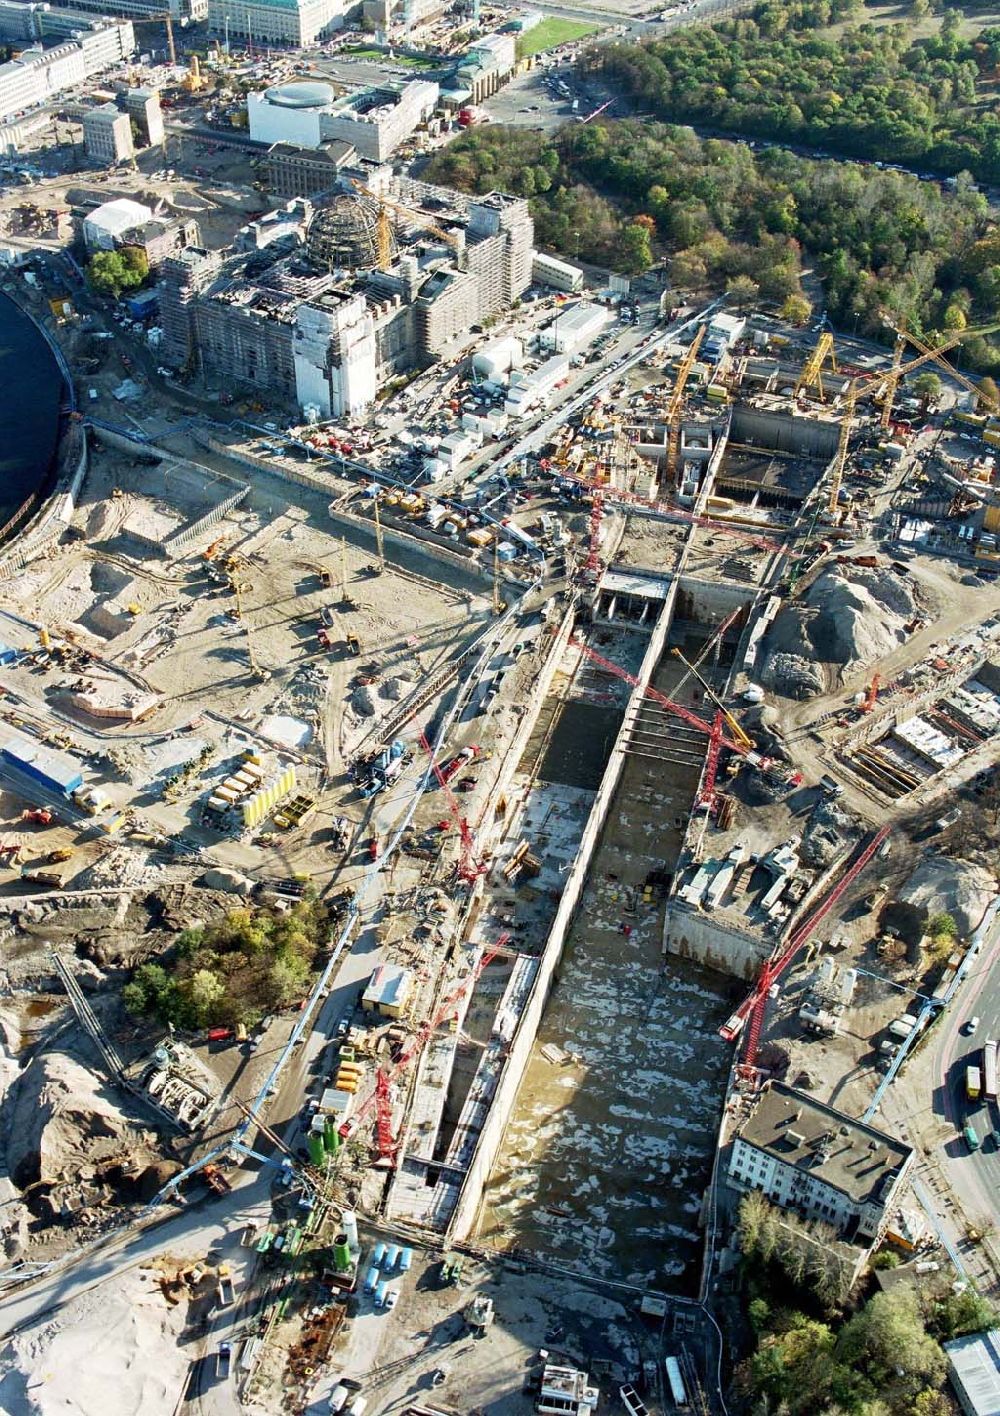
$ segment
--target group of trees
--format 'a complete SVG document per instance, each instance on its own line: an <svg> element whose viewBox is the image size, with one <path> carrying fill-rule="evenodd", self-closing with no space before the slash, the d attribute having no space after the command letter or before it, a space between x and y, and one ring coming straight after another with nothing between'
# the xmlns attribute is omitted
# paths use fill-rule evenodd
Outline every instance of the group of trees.
<svg viewBox="0 0 1000 1416"><path fill-rule="evenodd" d="M858 164L810 159L779 148L754 153L746 144L698 136L689 128L639 120L603 121L566 127L554 139L527 129L495 127L472 129L433 158L427 178L474 193L500 187L530 198L539 243L567 256L636 275L665 254L671 283L683 290L728 290L749 305L760 299L784 306L787 318L802 323L810 314L799 283L804 258L823 281L826 308L837 326L884 339L883 309L928 338L994 317L1000 298L1000 232L990 224L986 200L963 175L951 193L908 174ZM1000 352L979 336L962 345L965 364L985 372L1000 368Z"/></svg>
<svg viewBox="0 0 1000 1416"><path fill-rule="evenodd" d="M317 954L328 931L328 913L316 900L302 900L286 912L250 908L236 909L214 923L183 931L162 963L140 965L123 990L122 999L127 1009L135 1015L147 1015L185 1030L240 1023L252 1027L267 1011L289 1005L305 993Z"/></svg>
<svg viewBox="0 0 1000 1416"><path fill-rule="evenodd" d="M138 247L125 246L120 249L96 252L91 258L87 272L89 282L95 291L118 298L124 291L139 288L149 276L149 266L145 251Z"/></svg>
<svg viewBox="0 0 1000 1416"><path fill-rule="evenodd" d="M815 1242L822 1248L822 1235L807 1233L808 1227L774 1209L755 1191L740 1203L740 1236L746 1285L751 1296L748 1310L756 1341L755 1350L739 1370L740 1385L754 1401L753 1412L794 1416L947 1416L952 1407L941 1391L947 1371L941 1341L995 1325L997 1315L991 1305L970 1289L957 1294L946 1284L916 1290L906 1285L874 1294L843 1317L844 1297L824 1288L823 1277L831 1271L820 1256L809 1262L802 1257Z"/></svg>
<svg viewBox="0 0 1000 1416"><path fill-rule="evenodd" d="M916 41L908 24L852 26L834 35L819 35L816 29L858 8L854 3L780 6L768 0L749 15L714 25L687 28L643 44L618 43L593 49L584 62L657 118L694 121L713 130L816 147L845 156L915 166L950 175L966 169L984 181L1000 181L1000 119L978 102L984 90L995 82L1000 61L1000 29L985 29L973 40L962 39L960 11L945 10L938 33Z"/></svg>

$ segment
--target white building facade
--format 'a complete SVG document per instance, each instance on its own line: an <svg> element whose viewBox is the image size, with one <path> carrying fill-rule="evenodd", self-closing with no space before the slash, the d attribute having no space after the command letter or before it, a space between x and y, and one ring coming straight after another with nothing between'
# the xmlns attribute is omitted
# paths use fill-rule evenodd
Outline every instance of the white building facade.
<svg viewBox="0 0 1000 1416"><path fill-rule="evenodd" d="M377 389L377 349L374 318L363 295L333 292L318 302L304 304L296 310L293 347L296 395L300 407L318 409L322 418L355 417L364 412L374 401Z"/></svg>

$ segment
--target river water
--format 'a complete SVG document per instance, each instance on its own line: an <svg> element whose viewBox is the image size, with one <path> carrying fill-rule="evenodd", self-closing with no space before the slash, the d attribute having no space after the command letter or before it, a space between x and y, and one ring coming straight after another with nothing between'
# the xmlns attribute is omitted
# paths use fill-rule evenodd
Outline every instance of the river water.
<svg viewBox="0 0 1000 1416"><path fill-rule="evenodd" d="M60 371L46 340L29 317L7 296L0 292L0 528L33 492L42 487L53 465L58 441L62 381Z"/></svg>

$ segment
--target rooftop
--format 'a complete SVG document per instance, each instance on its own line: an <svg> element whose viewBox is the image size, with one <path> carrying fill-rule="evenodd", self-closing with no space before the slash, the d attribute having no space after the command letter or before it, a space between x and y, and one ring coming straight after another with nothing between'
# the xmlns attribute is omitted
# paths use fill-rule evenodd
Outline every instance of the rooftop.
<svg viewBox="0 0 1000 1416"><path fill-rule="evenodd" d="M382 964L375 969L363 995L363 1001L375 1006L391 1007L396 1006L401 1007L405 1002L410 989L411 975L409 970L399 965Z"/></svg>
<svg viewBox="0 0 1000 1416"><path fill-rule="evenodd" d="M737 1133L745 1142L811 1174L860 1203L877 1202L886 1176L898 1174L912 1159L913 1148L783 1083L772 1081L764 1085L757 1104Z"/></svg>
<svg viewBox="0 0 1000 1416"><path fill-rule="evenodd" d="M948 1356L953 1383L959 1392L964 1410L972 1416L1000 1416L1000 1329L982 1333L970 1334L944 1344L944 1349Z"/></svg>

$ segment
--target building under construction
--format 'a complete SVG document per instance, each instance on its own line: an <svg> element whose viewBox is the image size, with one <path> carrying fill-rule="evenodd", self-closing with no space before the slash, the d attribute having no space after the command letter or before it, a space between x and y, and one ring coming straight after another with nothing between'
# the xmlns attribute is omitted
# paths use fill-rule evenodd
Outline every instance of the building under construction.
<svg viewBox="0 0 1000 1416"><path fill-rule="evenodd" d="M344 188L314 211L307 201L300 204L307 220L257 251L231 254L188 248L164 264L161 292L164 361L199 372L209 380L247 385L296 404L313 417L357 416L374 401L376 389L395 376L436 357L447 340L510 308L531 282L533 225L525 200L494 193L468 203L443 190L408 181L405 193L381 181L366 190L345 179Z"/></svg>

